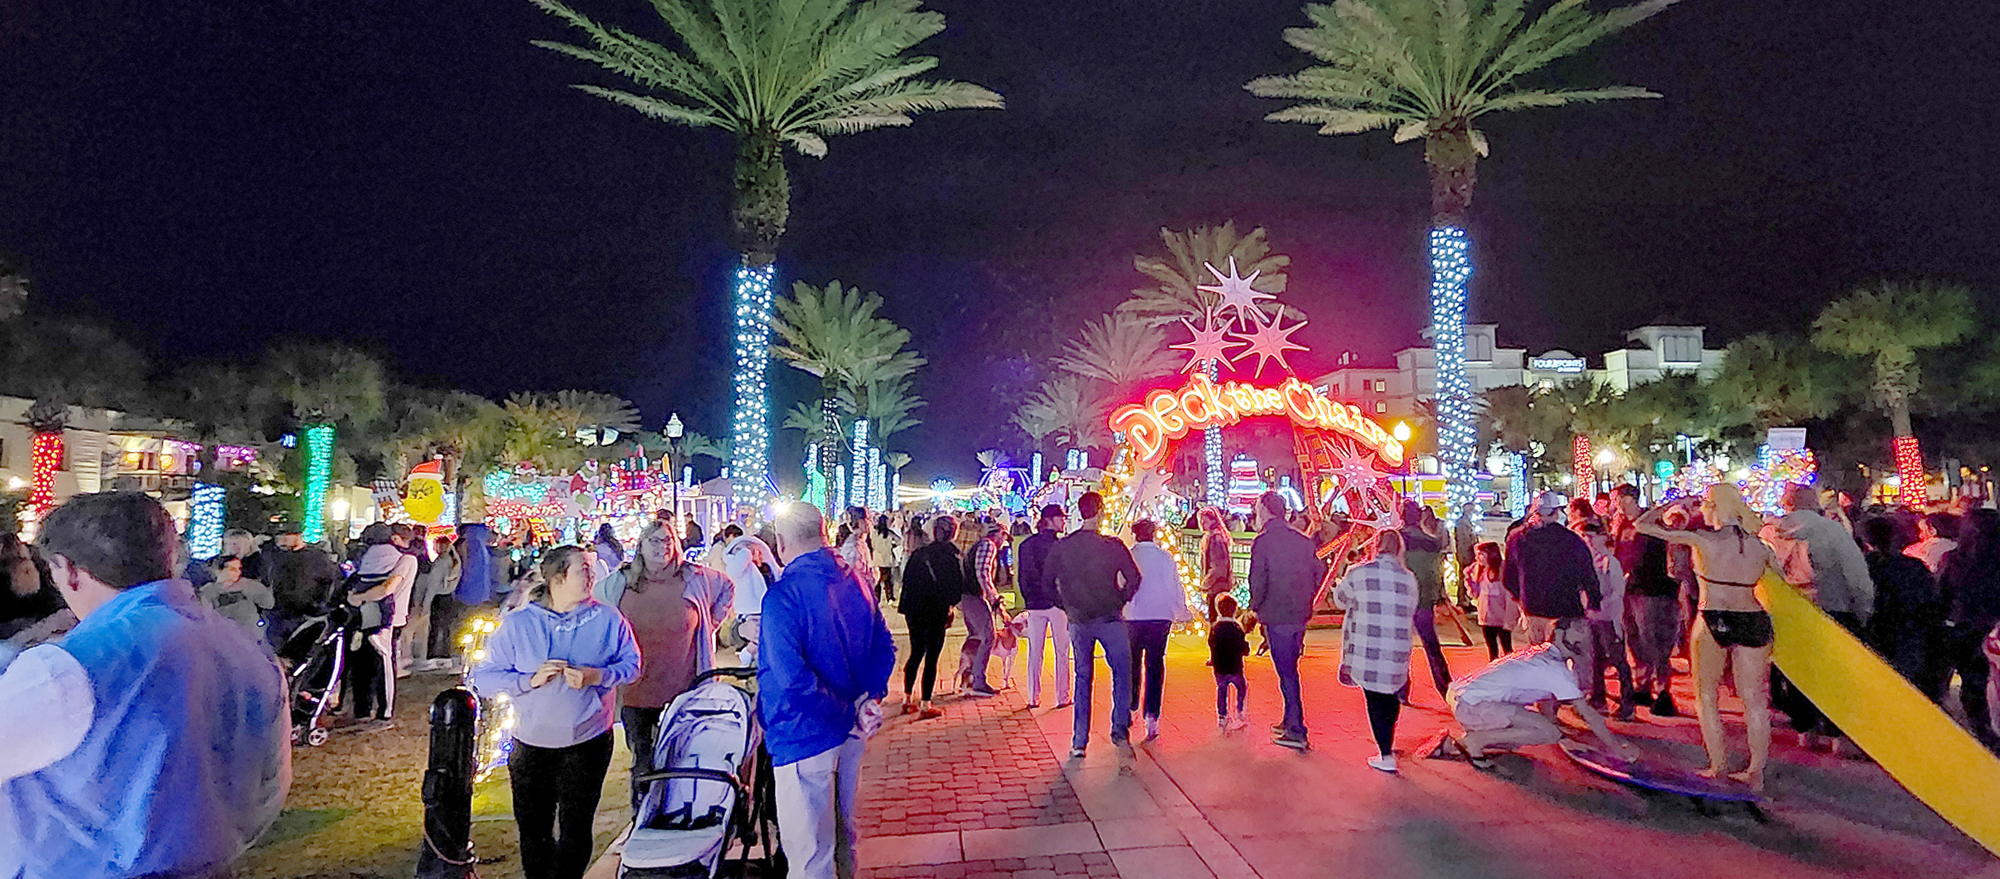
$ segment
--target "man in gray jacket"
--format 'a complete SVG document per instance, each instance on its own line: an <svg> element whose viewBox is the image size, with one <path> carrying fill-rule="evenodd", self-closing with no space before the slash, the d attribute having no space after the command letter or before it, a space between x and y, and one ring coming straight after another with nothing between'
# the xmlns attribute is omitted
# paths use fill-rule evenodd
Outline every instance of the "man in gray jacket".
<svg viewBox="0 0 2000 879"><path fill-rule="evenodd" d="M1254 507L1255 524L1261 533L1252 543L1248 583L1251 609L1265 628L1285 705L1284 715L1274 741L1281 746L1303 751L1308 745L1300 694L1299 662L1303 651L1305 631L1319 594L1324 570L1312 539L1290 527L1284 498L1276 492L1265 492Z"/></svg>
<svg viewBox="0 0 2000 879"><path fill-rule="evenodd" d="M1789 547L1802 542L1807 552L1812 579L1809 584L1798 584L1831 619L1858 636L1864 633L1875 604L1875 590L1864 553L1846 527L1825 515L1816 489L1808 485L1795 484L1788 487L1780 501L1786 515L1763 529L1762 535L1783 559ZM1836 748L1844 748L1841 732L1783 673L1774 669L1772 680L1772 704L1785 712L1800 738L1801 748L1814 749L1822 739L1834 739ZM1787 568L1788 579L1796 572Z"/></svg>

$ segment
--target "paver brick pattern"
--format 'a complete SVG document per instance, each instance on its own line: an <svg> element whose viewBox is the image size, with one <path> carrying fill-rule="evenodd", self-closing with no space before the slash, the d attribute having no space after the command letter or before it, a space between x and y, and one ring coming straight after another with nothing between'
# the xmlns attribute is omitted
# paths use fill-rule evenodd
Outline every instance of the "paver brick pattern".
<svg viewBox="0 0 2000 879"><path fill-rule="evenodd" d="M928 720L901 714L892 716L867 748L857 818L862 838L952 831L1008 829L1086 821L1083 807L1017 693L1005 692L987 700L943 699L938 702L945 716Z"/></svg>

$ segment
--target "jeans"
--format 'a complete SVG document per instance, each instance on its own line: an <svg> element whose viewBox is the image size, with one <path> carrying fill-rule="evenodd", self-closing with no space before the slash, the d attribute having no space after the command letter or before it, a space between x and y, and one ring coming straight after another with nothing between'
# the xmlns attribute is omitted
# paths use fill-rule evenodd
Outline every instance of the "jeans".
<svg viewBox="0 0 2000 879"><path fill-rule="evenodd" d="M932 699L938 662L949 623L949 617L941 615L935 617L918 614L905 616L911 642L911 649L904 671L906 697L914 690L920 665L922 672L922 700L928 702Z"/></svg>
<svg viewBox="0 0 2000 879"><path fill-rule="evenodd" d="M1098 622L1070 622L1070 632L1075 663L1072 748L1083 749L1088 742L1091 719L1092 686L1097 646L1101 643L1112 680L1112 701L1110 721L1110 736L1113 743L1123 745L1129 741L1131 685L1131 652L1128 625L1124 620L1115 619Z"/></svg>
<svg viewBox="0 0 2000 879"><path fill-rule="evenodd" d="M1247 682L1243 673L1223 674L1215 674L1217 712L1218 718L1226 718L1228 714L1228 691L1233 687L1236 694L1236 713L1240 715L1244 712L1247 689Z"/></svg>
<svg viewBox="0 0 2000 879"><path fill-rule="evenodd" d="M981 595L969 595L962 598L959 607L964 619L967 634L961 653L961 665L970 672L969 688L992 692L987 676L987 668L994 644L994 610Z"/></svg>
<svg viewBox="0 0 2000 879"><path fill-rule="evenodd" d="M1634 672L1635 683L1640 691L1650 693L1669 691L1672 676L1671 657L1680 633L1680 604L1677 596L1634 596L1626 596L1630 625L1628 629L1629 642L1636 665Z"/></svg>
<svg viewBox="0 0 2000 879"><path fill-rule="evenodd" d="M1373 738L1380 755L1387 756L1392 754L1394 730L1400 714L1401 700L1396 694L1363 690L1364 698Z"/></svg>
<svg viewBox="0 0 2000 879"><path fill-rule="evenodd" d="M1633 676L1631 667L1627 660L1624 640L1618 635L1615 622L1610 620L1591 620L1593 650L1591 686L1586 692L1593 703L1602 705L1608 695L1604 677L1606 667L1617 671L1621 689L1621 711L1634 705Z"/></svg>
<svg viewBox="0 0 2000 879"><path fill-rule="evenodd" d="M593 854L593 823L614 746L609 731L590 740L563 748L542 748L515 741L509 760L509 773L519 834L522 865L526 879L581 879Z"/></svg>
<svg viewBox="0 0 2000 879"><path fill-rule="evenodd" d="M1266 625L1267 638L1285 706L1282 723L1284 735L1303 739L1308 733L1304 722L1300 689L1299 663L1302 656L1306 627L1302 625Z"/></svg>
<svg viewBox="0 0 2000 879"><path fill-rule="evenodd" d="M1134 620L1127 623L1131 639L1133 690L1130 701L1131 709L1140 709L1141 693L1143 689L1144 716L1154 718L1160 717L1163 688L1164 652L1172 624L1171 620Z"/></svg>
<svg viewBox="0 0 2000 879"><path fill-rule="evenodd" d="M1413 618L1413 627L1422 644L1434 684L1441 697L1445 695L1451 682L1451 674L1442 651L1435 624L1435 606L1418 607Z"/></svg>
<svg viewBox="0 0 2000 879"><path fill-rule="evenodd" d="M1053 680L1058 705L1071 702L1071 668L1070 643L1066 613L1060 608L1025 610L1027 650L1028 699L1031 704L1039 704L1041 691L1041 674L1045 635L1054 648Z"/></svg>
<svg viewBox="0 0 2000 879"><path fill-rule="evenodd" d="M633 809L637 813L647 785L639 781L640 776L654 770L653 758L659 730L659 723L665 708L642 708L627 706L621 708L620 715L628 747L634 757L630 771Z"/></svg>
<svg viewBox="0 0 2000 879"><path fill-rule="evenodd" d="M855 814L858 783L865 744L859 736L851 736L842 744L821 753L790 764L774 767L773 778L780 843L789 863L789 879L848 879L855 875L855 848L857 837Z"/></svg>

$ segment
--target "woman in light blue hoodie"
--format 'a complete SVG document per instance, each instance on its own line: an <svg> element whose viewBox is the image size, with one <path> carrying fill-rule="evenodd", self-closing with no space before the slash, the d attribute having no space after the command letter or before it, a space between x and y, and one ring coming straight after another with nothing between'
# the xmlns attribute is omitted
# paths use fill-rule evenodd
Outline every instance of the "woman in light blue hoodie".
<svg viewBox="0 0 2000 879"><path fill-rule="evenodd" d="M613 701L616 688L639 677L640 653L630 627L616 609L592 598L592 574L588 555L578 546L562 546L549 551L538 564L545 584L522 608L505 615L485 645L487 656L472 669L472 684L484 698L505 696L514 703L516 721L509 766L524 872L528 879L580 879L592 854L592 824L612 752Z"/></svg>

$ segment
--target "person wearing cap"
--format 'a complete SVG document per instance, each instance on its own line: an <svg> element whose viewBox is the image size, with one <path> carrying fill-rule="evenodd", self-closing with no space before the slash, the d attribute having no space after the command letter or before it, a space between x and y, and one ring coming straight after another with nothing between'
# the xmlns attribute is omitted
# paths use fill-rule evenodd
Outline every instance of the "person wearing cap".
<svg viewBox="0 0 2000 879"><path fill-rule="evenodd" d="M1588 611L1599 609L1602 599L1598 576L1589 546L1563 523L1564 496L1552 491L1539 495L1527 527L1509 537L1503 569L1503 586L1521 603L1531 644L1549 643L1559 631L1579 630L1584 655L1591 655ZM1588 669L1579 665L1576 678L1581 686L1588 683Z"/></svg>
<svg viewBox="0 0 2000 879"><path fill-rule="evenodd" d="M1028 708L1040 707L1042 666L1045 636L1054 646L1053 678L1057 709L1071 704L1070 649L1067 618L1054 585L1048 576L1047 559L1067 523L1067 513L1061 505L1051 504L1041 508L1037 532L1023 541L1018 550L1019 587L1024 602L1027 648Z"/></svg>
<svg viewBox="0 0 2000 879"><path fill-rule="evenodd" d="M1283 720L1275 732L1275 744L1296 750L1308 748L1307 730L1303 717L1299 669L1306 628L1319 597L1324 568L1312 539L1292 528L1287 521L1288 508L1283 496L1274 491L1264 493L1253 508L1259 535L1252 543L1248 583L1252 609L1265 629L1285 706Z"/></svg>
<svg viewBox="0 0 2000 879"><path fill-rule="evenodd" d="M302 622L325 611L340 575L333 561L323 550L304 541L300 527L295 524L287 524L280 529L268 552L266 568L269 578L266 582L273 591L275 606L269 617L267 635L274 647L281 645Z"/></svg>
<svg viewBox="0 0 2000 879"><path fill-rule="evenodd" d="M1609 730L1602 715L1590 706L1575 679L1575 670L1591 664L1584 629L1571 628L1558 632L1554 640L1504 656L1454 681L1445 697L1464 733L1456 741L1476 768L1491 769L1490 751L1556 743L1565 737L1555 717L1558 703L1569 705L1610 750L1629 761L1638 757L1635 747Z"/></svg>

